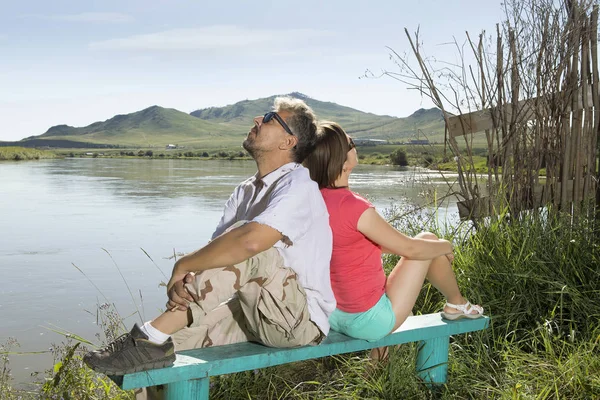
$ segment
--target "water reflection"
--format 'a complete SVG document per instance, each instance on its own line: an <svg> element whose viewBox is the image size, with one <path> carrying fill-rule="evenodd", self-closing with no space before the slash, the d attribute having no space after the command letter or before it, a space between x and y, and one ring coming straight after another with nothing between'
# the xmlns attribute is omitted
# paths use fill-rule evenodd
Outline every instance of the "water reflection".
<svg viewBox="0 0 600 400"><path fill-rule="evenodd" d="M223 195L227 196L235 185L239 183L241 177L249 176L256 170L252 162L221 160L215 161L180 160L118 159L68 159L51 165L46 171L53 178L53 184L68 190L72 184L79 184L81 180L85 180L89 183L98 182L99 189L111 191L111 195L128 200L142 197L141 205L153 204L146 201L148 197L170 199L180 197L193 197L207 200L212 203L221 202ZM63 179L66 174L71 179Z"/></svg>
<svg viewBox="0 0 600 400"><path fill-rule="evenodd" d="M147 202L148 198L157 199L171 199L181 197L191 197L207 202L212 206L222 206L223 198L228 196L234 186L257 170L253 161L207 160L165 160L131 159L68 159L39 165L37 173L48 174L53 185L63 190L69 190L83 182L89 185L94 185L96 190L108 190L110 194L128 201L139 201L142 206L152 206L154 202ZM368 196L381 204L405 199L417 204L423 204L428 200L426 195L434 189L438 191L438 196L449 191L448 183L438 173L421 169L381 166L358 165L350 179L352 189ZM453 174L445 174L445 179L454 184L457 177Z"/></svg>

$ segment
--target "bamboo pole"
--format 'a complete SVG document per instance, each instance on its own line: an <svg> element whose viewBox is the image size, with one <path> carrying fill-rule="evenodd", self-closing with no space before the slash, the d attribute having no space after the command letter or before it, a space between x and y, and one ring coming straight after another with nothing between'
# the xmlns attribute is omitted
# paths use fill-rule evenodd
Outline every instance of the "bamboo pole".
<svg viewBox="0 0 600 400"><path fill-rule="evenodd" d="M583 16L576 2L573 2L573 22L572 26L573 34L573 47L571 48L572 54L571 84L573 87L573 94L571 98L572 121L571 126L571 159L573 164L572 169L572 177L574 184L574 189L571 199L573 206L573 213L575 217L580 213L581 207L581 198L580 194L581 186L582 155L580 150L582 130L582 115L583 111L578 106L581 97L580 84L583 77L579 75L580 69L580 46L582 33L581 30Z"/></svg>
<svg viewBox="0 0 600 400"><path fill-rule="evenodd" d="M581 161L577 168L577 172L583 181L582 184L582 200L586 200L589 196L590 187L589 171L591 154L590 147L593 127L590 123L590 118L592 115L592 111L590 107L590 100L588 95L589 83L589 55L590 33L589 29L591 24L590 20L586 16L582 33L581 70L581 81L583 113L582 112L584 126L582 130L580 150L581 154ZM574 190L579 193L577 186Z"/></svg>
<svg viewBox="0 0 600 400"><path fill-rule="evenodd" d="M566 183L572 175L572 132L570 118L570 111L561 115L562 123L562 134L563 142L562 149L563 158L562 163L561 186L561 195L560 206L562 210L570 211L569 197ZM576 41L574 29L574 10L575 4L571 3L568 10L569 14L569 19L567 24L568 36L567 61L566 59L567 69L565 79L566 80L563 92L565 93L565 104L572 104L572 93L567 89L573 86L573 70L576 65L572 62L575 56L574 49L576 46Z"/></svg>
<svg viewBox="0 0 600 400"><path fill-rule="evenodd" d="M488 199L487 205L488 210L492 210L495 196L494 189L495 186L493 176L493 172L496 171L496 180L497 178L497 169L498 171L496 156L494 153L494 133L489 131L491 130L486 128L485 132L488 151L488 160L487 164L488 168L488 179L487 183ZM484 66L483 38L483 34L480 34L477 49L480 71L481 99L482 109L487 104L488 100L486 96L488 90L485 77L486 77Z"/></svg>
<svg viewBox="0 0 600 400"><path fill-rule="evenodd" d="M498 193L494 193L499 197L501 191L503 193L506 180L505 163L506 165L505 142L505 138L507 134L503 116L504 90L503 53L504 53L502 37L499 24L496 25L497 37L496 66L497 104L495 108L496 111L492 110L492 113L496 112L497 118L497 124L498 128L496 132L498 147L497 157L499 158L502 169L502 174L501 183L498 188ZM506 197L502 196L500 207L504 207L504 201Z"/></svg>
<svg viewBox="0 0 600 400"><path fill-rule="evenodd" d="M518 68L518 54L516 46L516 39L514 30L509 30L509 50L511 57L511 108L512 112L510 117L509 126L509 131L507 147L508 153L507 162L510 181L509 195L511 199L511 209L518 211L520 184L520 178L517 173L519 168L522 164L519 161L519 142L517 120L519 113L518 103L519 103L520 80Z"/></svg>
<svg viewBox="0 0 600 400"><path fill-rule="evenodd" d="M594 130L592 133L592 146L590 151L594 153L593 160L591 166L591 173L596 175L595 185L596 195L596 211L600 214L600 168L598 167L597 160L599 155L597 147L600 140L600 118L599 77L597 44L598 40L597 34L598 30L598 21L599 7L596 3L591 14L591 43L592 83L592 99L594 110L593 126Z"/></svg>

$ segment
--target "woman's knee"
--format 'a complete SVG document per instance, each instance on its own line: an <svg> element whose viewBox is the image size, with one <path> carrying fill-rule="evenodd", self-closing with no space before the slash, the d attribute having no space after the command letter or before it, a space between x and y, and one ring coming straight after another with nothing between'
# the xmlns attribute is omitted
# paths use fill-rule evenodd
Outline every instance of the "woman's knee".
<svg viewBox="0 0 600 400"><path fill-rule="evenodd" d="M438 238L436 235L430 232L422 232L417 235L416 234L416 238L427 239L433 240L437 240Z"/></svg>

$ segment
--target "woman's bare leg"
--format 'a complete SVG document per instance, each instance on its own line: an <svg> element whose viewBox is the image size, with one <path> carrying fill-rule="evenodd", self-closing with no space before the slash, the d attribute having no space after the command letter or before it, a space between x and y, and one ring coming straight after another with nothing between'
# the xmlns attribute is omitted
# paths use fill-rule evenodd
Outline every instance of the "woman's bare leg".
<svg viewBox="0 0 600 400"><path fill-rule="evenodd" d="M388 358L389 352L388 347L381 347L379 348L373 348L370 353L370 358L373 360L385 360Z"/></svg>
<svg viewBox="0 0 600 400"><path fill-rule="evenodd" d="M466 301L459 290L454 272L447 257L441 256L431 260L411 260L402 258L390 274L386 283L386 293L391 302L396 318L395 331L411 313L426 277L445 297L448 303L465 305ZM423 232L415 237L427 239L438 239L433 233ZM453 309L445 306L444 311L450 313L457 312Z"/></svg>
<svg viewBox="0 0 600 400"><path fill-rule="evenodd" d="M386 293L392 305L396 318L396 323L393 330L397 329L406 319L411 313L417 298L421 290L432 260L410 260L402 257L396 266L389 275L386 284Z"/></svg>
<svg viewBox="0 0 600 400"><path fill-rule="evenodd" d="M435 288L441 292L449 303L456 304L464 304L466 301L459 290L455 275L450 262L446 256L441 256L432 260L426 278ZM416 236L425 239L438 239L436 235L428 232L423 232ZM456 311L447 307L443 311L451 313Z"/></svg>

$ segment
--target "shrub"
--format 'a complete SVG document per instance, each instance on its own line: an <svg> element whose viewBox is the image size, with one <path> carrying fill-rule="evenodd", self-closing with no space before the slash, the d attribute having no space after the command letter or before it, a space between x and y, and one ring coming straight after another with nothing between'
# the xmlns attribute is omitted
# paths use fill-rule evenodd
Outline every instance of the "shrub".
<svg viewBox="0 0 600 400"><path fill-rule="evenodd" d="M390 160L393 165L407 166L408 162L407 155L404 149L400 148L398 148L390 154Z"/></svg>
<svg viewBox="0 0 600 400"><path fill-rule="evenodd" d="M56 153L46 150L41 150L29 148L12 146L8 147L0 147L0 160L12 160L16 161L27 160L37 160L41 159L54 158L56 157Z"/></svg>

